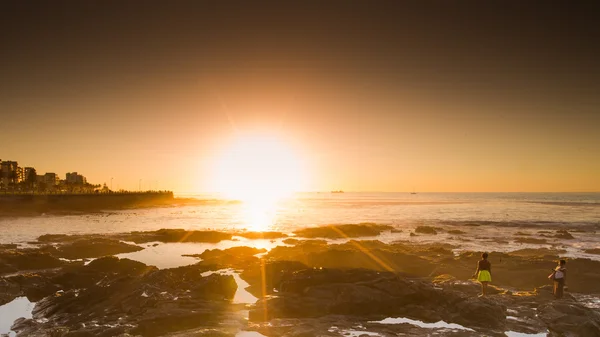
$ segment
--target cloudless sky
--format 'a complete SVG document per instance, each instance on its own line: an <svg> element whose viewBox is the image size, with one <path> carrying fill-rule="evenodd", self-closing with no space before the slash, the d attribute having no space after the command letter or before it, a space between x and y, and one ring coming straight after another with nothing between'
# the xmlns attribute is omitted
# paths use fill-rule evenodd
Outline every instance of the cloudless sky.
<svg viewBox="0 0 600 337"><path fill-rule="evenodd" d="M144 187L171 189L181 193L208 191L215 159L239 132L276 134L301 158L311 176L306 190L399 191L589 191L600 191L600 38L597 2L543 2L351 1L280 1L276 2L198 1L155 2L151 1L1 1L0 6L0 159L36 167L39 173L78 171L94 183L113 182L113 188L137 189L140 178Z"/></svg>

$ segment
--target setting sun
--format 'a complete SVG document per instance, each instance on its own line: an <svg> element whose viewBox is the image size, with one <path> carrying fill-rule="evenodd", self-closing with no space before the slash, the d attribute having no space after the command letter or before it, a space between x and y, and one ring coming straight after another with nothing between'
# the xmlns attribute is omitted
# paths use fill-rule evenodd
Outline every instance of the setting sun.
<svg viewBox="0 0 600 337"><path fill-rule="evenodd" d="M230 198L253 203L272 203L304 187L306 178L306 172L298 155L283 140L273 136L263 135L239 136L227 147L216 161L214 178L215 190Z"/></svg>

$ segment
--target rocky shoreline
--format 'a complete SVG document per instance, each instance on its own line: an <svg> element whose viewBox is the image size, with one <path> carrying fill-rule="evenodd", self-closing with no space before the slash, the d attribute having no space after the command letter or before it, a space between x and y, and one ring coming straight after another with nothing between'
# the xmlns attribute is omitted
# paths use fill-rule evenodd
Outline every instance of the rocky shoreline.
<svg viewBox="0 0 600 337"><path fill-rule="evenodd" d="M368 238L390 229L387 225L360 224L333 226L298 230L293 237L280 233L240 233L209 231L164 230L100 235L44 235L24 248L13 244L0 245L0 306L23 296L35 304L31 319L19 318L11 328L21 336L236 336L242 331L255 331L265 336L420 336L434 333L440 336L506 336L507 332L556 336L600 336L600 314L597 306L583 298L600 299L600 261L583 258L569 259L569 291L563 300L553 300L547 275L563 251L549 248L523 249L507 253L490 252L493 269L493 286L488 297L478 298L479 285L469 278L479 257L479 252L468 251L456 253L451 245L440 243L427 244L402 241L386 243ZM242 234L249 240L281 240L282 244L270 249L239 246L226 249L209 249L188 255L200 261L187 266L161 269L114 255L138 252L153 246L177 243L211 243L234 239ZM237 303L232 299L239 290L232 272L248 284L246 290L259 299L254 303ZM545 233L549 237L567 237L570 232L558 230ZM332 243L323 239L336 239L346 237L346 242ZM419 236L430 230L421 228Z"/></svg>

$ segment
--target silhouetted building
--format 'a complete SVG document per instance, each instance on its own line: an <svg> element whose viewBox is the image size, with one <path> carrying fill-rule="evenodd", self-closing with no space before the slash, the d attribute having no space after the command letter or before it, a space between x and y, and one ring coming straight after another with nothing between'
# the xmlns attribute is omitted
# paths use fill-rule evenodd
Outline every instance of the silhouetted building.
<svg viewBox="0 0 600 337"><path fill-rule="evenodd" d="M82 185L86 183L87 182L85 177L81 175L76 172L71 172L73 173L67 173L66 176L66 183L71 184L78 184Z"/></svg>
<svg viewBox="0 0 600 337"><path fill-rule="evenodd" d="M18 163L14 161L2 161L0 164L0 183L3 187L7 187L11 184L16 184L21 181L18 179L22 177L22 172L19 171Z"/></svg>
<svg viewBox="0 0 600 337"><path fill-rule="evenodd" d="M32 179L34 183L35 181L35 177L31 178L29 177L32 175L37 175L37 171L32 167L25 167L24 170L24 175L23 179L24 181L28 181L28 179Z"/></svg>
<svg viewBox="0 0 600 337"><path fill-rule="evenodd" d="M23 182L25 178L24 172L24 168L20 167L17 166L16 172L17 178L17 183Z"/></svg>
<svg viewBox="0 0 600 337"><path fill-rule="evenodd" d="M60 180L57 174L53 173L46 173L44 176L44 182L49 186L54 186L58 184Z"/></svg>

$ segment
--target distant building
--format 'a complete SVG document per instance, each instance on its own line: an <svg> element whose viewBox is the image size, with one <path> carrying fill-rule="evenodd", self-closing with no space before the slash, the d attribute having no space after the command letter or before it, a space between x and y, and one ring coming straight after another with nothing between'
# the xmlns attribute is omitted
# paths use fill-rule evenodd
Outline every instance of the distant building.
<svg viewBox="0 0 600 337"><path fill-rule="evenodd" d="M85 177L81 175L76 172L71 172L73 173L67 173L66 176L66 183L71 184L77 184L82 185L87 183L87 181Z"/></svg>
<svg viewBox="0 0 600 337"><path fill-rule="evenodd" d="M28 181L29 178L30 180L30 176L33 175L37 175L37 171L32 167L25 167L24 170L24 175L23 179L24 181ZM34 176L33 181L34 182L36 182L35 176Z"/></svg>
<svg viewBox="0 0 600 337"><path fill-rule="evenodd" d="M60 180L57 174L55 173L46 173L44 176L44 182L49 186L53 186L58 185L58 184Z"/></svg>
<svg viewBox="0 0 600 337"><path fill-rule="evenodd" d="M25 180L24 169L25 168L19 167L17 166L16 172L17 178L17 183L23 182Z"/></svg>
<svg viewBox="0 0 600 337"><path fill-rule="evenodd" d="M21 181L18 179L22 176L22 172L19 171L18 163L15 161L2 161L0 164L0 184L5 187L11 184L16 184Z"/></svg>

